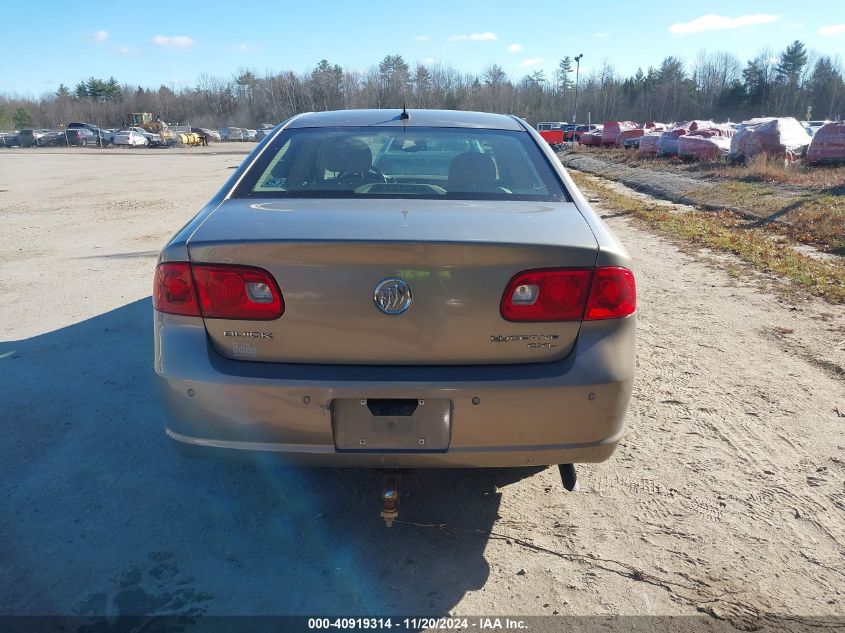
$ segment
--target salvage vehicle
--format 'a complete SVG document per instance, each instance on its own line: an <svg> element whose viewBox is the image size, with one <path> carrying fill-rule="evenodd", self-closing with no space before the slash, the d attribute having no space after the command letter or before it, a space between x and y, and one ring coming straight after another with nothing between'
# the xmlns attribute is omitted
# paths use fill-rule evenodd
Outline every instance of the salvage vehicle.
<svg viewBox="0 0 845 633"><path fill-rule="evenodd" d="M241 142L245 140L244 130L242 128L234 127L225 127L220 130L221 139L224 141L236 141Z"/></svg>
<svg viewBox="0 0 845 633"><path fill-rule="evenodd" d="M153 287L155 371L169 437L186 453L270 453L289 463L340 467L413 468L559 465L566 489L575 487L575 463L608 460L621 438L634 375L636 291L630 256L585 200L547 143L523 119L497 114L427 110L353 110L300 114L289 119L261 142L208 204L172 238L159 255ZM385 521L394 516L398 489L392 484L383 490Z"/></svg>
<svg viewBox="0 0 845 633"><path fill-rule="evenodd" d="M207 141L210 142L212 141L219 142L221 141L221 137L219 132L208 128L198 127L191 127L190 131L202 137L202 136L206 137Z"/></svg>
<svg viewBox="0 0 845 633"><path fill-rule="evenodd" d="M72 122L67 125L67 129L87 129L94 135L94 143L98 146L106 145L108 143L105 139L105 132L97 126L89 123L79 122Z"/></svg>
<svg viewBox="0 0 845 633"><path fill-rule="evenodd" d="M17 133L19 147L25 147L40 146L40 139L52 131L48 129L22 129Z"/></svg>
<svg viewBox="0 0 845 633"><path fill-rule="evenodd" d="M131 129L124 129L117 132L114 136L112 142L115 145L119 146L142 147L149 145L148 139L142 134Z"/></svg>
<svg viewBox="0 0 845 633"><path fill-rule="evenodd" d="M16 132L0 132L0 146L7 147L14 147L20 145L19 134Z"/></svg>
<svg viewBox="0 0 845 633"><path fill-rule="evenodd" d="M537 124L537 129L541 137L551 146L556 149L560 148L564 141L564 129L568 124L565 122L542 122Z"/></svg>
<svg viewBox="0 0 845 633"><path fill-rule="evenodd" d="M92 145L96 143L96 136L89 130L82 128L76 128L67 130L59 130L51 132L40 139L40 146L77 146L84 147L90 144Z"/></svg>

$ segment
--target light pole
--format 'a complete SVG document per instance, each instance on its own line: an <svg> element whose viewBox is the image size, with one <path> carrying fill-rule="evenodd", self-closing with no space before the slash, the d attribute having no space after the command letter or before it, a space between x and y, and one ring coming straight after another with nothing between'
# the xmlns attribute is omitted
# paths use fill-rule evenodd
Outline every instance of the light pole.
<svg viewBox="0 0 845 633"><path fill-rule="evenodd" d="M576 62L576 80L574 100L574 104L573 125L577 125L577 107L578 87L579 79L580 61L583 57L583 54L579 54L574 58ZM574 137L574 129L573 131L573 139Z"/></svg>

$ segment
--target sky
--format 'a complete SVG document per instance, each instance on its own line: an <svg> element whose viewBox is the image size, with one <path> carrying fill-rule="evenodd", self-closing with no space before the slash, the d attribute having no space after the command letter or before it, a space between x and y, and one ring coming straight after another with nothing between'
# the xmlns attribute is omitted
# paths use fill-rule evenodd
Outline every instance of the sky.
<svg viewBox="0 0 845 633"><path fill-rule="evenodd" d="M807 3L781 0L688 2L675 0L570 2L545 0L522 2L491 0L404 0L348 2L322 0L233 2L202 1L148 2L121 1L105 2L79 0L70 5L57 1L0 0L0 16L7 27L0 38L0 93L34 96L55 90L61 82L70 87L89 77L115 77L121 83L154 87L164 84L176 89L193 86L202 73L226 78L246 67L261 73L280 70L309 71L322 57L341 66L364 71L389 54L401 54L409 63L450 64L461 72L478 72L492 63L500 64L514 80L541 68L550 78L561 57L582 54L581 73L588 73L606 61L624 76L657 64L668 54L692 62L702 50L731 52L744 62L769 46L775 55L796 38L820 54L845 56L845 4L828 0Z"/></svg>

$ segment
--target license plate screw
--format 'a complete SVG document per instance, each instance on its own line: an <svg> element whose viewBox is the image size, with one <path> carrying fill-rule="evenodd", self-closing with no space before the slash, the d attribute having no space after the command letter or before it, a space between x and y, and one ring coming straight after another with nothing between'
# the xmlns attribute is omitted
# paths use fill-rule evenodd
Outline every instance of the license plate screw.
<svg viewBox="0 0 845 633"><path fill-rule="evenodd" d="M419 399L418 402L419 405L424 405L425 403L426 402L422 399Z"/></svg>
<svg viewBox="0 0 845 633"><path fill-rule="evenodd" d="M360 404L366 406L366 401L367 400L364 399L360 400Z"/></svg>
<svg viewBox="0 0 845 633"><path fill-rule="evenodd" d="M419 438L418 440L418 444L420 445L424 445L425 444L425 440L423 438Z"/></svg>
<svg viewBox="0 0 845 633"><path fill-rule="evenodd" d="M359 445L363 446L366 445L366 440L364 439L359 439Z"/></svg>

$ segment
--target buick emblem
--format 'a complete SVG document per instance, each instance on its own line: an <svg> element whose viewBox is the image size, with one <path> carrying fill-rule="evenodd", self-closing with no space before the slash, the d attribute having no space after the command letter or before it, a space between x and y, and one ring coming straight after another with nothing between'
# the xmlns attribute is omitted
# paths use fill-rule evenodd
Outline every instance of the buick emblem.
<svg viewBox="0 0 845 633"><path fill-rule="evenodd" d="M412 302L412 293L410 288L407 283L400 279L396 278L388 278L379 282L375 288L373 297L376 307L385 314L394 315L400 314L406 311L410 306Z"/></svg>

